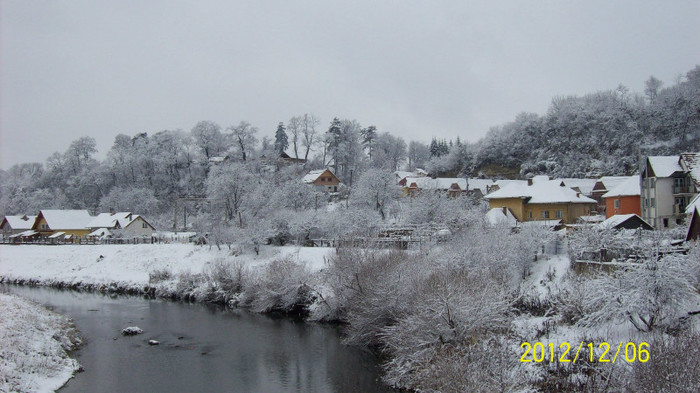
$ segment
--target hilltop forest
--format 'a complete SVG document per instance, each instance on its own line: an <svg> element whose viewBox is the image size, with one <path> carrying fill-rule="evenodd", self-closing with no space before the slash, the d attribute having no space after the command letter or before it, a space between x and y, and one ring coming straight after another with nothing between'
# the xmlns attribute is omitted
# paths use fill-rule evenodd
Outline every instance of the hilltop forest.
<svg viewBox="0 0 700 393"><path fill-rule="evenodd" d="M484 138L474 143L433 138L429 144L403 139L351 119L333 119L327 127L313 114L303 114L279 123L278 129L261 131L245 121L225 128L212 121L201 121L190 130L168 130L117 135L105 159L98 160L95 140L89 136L73 141L65 152L52 154L44 163L22 163L0 173L0 214L35 214L41 208L81 208L96 211L123 209L153 216L171 216L176 198L186 196L209 197L218 192L230 194L237 180L226 184L211 175L218 174L231 179L267 181L265 187L273 187L283 202L294 201L296 208L309 205L314 198L296 184L306 171L331 165L350 190L368 169L386 173L397 170L421 168L436 176L519 178L540 174L562 177L595 177L605 175L627 175L637 172L639 156L672 154L700 150L700 65L670 84L651 76L644 84L644 91L636 94L623 86L582 96L555 96L546 114L521 113L511 122L492 128ZM307 159L304 165L281 167L273 159L283 150L294 158ZM227 210L237 213L243 200L228 200ZM228 157L223 165L218 165L222 157ZM426 130L437 135L440 130Z"/></svg>

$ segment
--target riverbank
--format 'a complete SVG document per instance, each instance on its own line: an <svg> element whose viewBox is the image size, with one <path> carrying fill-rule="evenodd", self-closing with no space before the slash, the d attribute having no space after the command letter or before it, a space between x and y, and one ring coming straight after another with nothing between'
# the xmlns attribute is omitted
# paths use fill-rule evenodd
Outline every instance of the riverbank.
<svg viewBox="0 0 700 393"><path fill-rule="evenodd" d="M0 392L52 392L64 385L80 367L77 361L69 357L67 352L79 345L81 341L71 320L30 301L16 296L0 293L0 379Z"/></svg>
<svg viewBox="0 0 700 393"><path fill-rule="evenodd" d="M284 247L262 246L259 255L251 253L240 255L225 246L221 248L188 244L145 244L141 245L65 245L57 246L35 245L0 245L0 278L1 282L93 290L104 292L117 292L137 294L157 291L159 295L168 297L175 294L178 278L184 276L197 278L210 274L222 264L235 265L246 270L258 270L267 266L273 261L291 261L312 273L323 269L326 259L334 249L321 247L312 248L289 246Z"/></svg>

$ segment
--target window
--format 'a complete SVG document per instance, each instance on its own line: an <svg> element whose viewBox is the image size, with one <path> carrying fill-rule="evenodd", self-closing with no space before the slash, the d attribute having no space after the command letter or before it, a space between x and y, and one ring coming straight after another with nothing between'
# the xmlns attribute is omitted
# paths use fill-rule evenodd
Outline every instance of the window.
<svg viewBox="0 0 700 393"><path fill-rule="evenodd" d="M619 209L620 207L620 201L619 199L615 199L614 202L614 207L615 209Z"/></svg>
<svg viewBox="0 0 700 393"><path fill-rule="evenodd" d="M145 223L142 223L142 228L148 228L148 227L147 223L143 222Z"/></svg>
<svg viewBox="0 0 700 393"><path fill-rule="evenodd" d="M533 213L534 212L530 211L528 213L528 218L532 219L533 217Z"/></svg>
<svg viewBox="0 0 700 393"><path fill-rule="evenodd" d="M549 211L542 211L542 218L546 219L550 218L550 216Z"/></svg>
<svg viewBox="0 0 700 393"><path fill-rule="evenodd" d="M655 198L650 198L650 206L653 208L657 207L656 206L655 202Z"/></svg>
<svg viewBox="0 0 700 393"><path fill-rule="evenodd" d="M668 224L669 224L668 218L664 218L663 221L663 226L666 228L668 228Z"/></svg>
<svg viewBox="0 0 700 393"><path fill-rule="evenodd" d="M561 219L562 217L563 219L563 211L561 210L556 210L555 213L555 218Z"/></svg>

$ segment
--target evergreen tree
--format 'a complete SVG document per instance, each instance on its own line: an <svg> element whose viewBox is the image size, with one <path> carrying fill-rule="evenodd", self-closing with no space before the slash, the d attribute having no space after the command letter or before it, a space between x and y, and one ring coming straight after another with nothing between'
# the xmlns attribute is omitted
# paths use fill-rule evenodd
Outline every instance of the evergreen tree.
<svg viewBox="0 0 700 393"><path fill-rule="evenodd" d="M369 159L372 160L372 155L376 141L377 137L376 127L372 125L361 130L362 140L362 144L365 149L367 149L368 153Z"/></svg>
<svg viewBox="0 0 700 393"><path fill-rule="evenodd" d="M338 149L342 140L341 136L342 130L342 124L336 116L332 121L327 133L328 146L328 150L334 161L334 164L337 164Z"/></svg>
<svg viewBox="0 0 700 393"><path fill-rule="evenodd" d="M288 139L287 135L285 131L285 127L283 122L279 122L277 130L275 135L274 150L279 154L283 153L288 146L289 146Z"/></svg>
<svg viewBox="0 0 700 393"><path fill-rule="evenodd" d="M435 137L433 137L431 141L429 149L431 158L432 157L438 157L439 155L439 148L438 143Z"/></svg>

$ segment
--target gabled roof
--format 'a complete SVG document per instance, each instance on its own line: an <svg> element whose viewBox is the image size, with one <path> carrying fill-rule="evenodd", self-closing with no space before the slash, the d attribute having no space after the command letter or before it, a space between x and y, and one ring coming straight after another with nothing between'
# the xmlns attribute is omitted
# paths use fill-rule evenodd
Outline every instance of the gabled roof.
<svg viewBox="0 0 700 393"><path fill-rule="evenodd" d="M587 196L591 195L595 185L599 179L592 179L570 178L564 178L560 179L557 179L563 181L566 186L571 188L575 187L579 189L581 193Z"/></svg>
<svg viewBox="0 0 700 393"><path fill-rule="evenodd" d="M25 216L27 215L22 216L16 215L18 216L5 216L0 226L4 226L5 222L10 225L11 228L15 230L26 230L31 229L35 221L36 216Z"/></svg>
<svg viewBox="0 0 700 393"><path fill-rule="evenodd" d="M680 155L684 166L685 166L694 182L696 187L700 187L700 152L698 153L683 153Z"/></svg>
<svg viewBox="0 0 700 393"><path fill-rule="evenodd" d="M487 195L489 187L490 187L496 184L492 179L490 179L468 178L467 180L468 190L475 190L477 189L481 191L482 195Z"/></svg>
<svg viewBox="0 0 700 393"><path fill-rule="evenodd" d="M700 210L700 193L696 195L691 199L685 211L686 214L693 214L694 209L696 209Z"/></svg>
<svg viewBox="0 0 700 393"><path fill-rule="evenodd" d="M89 214L87 210L41 210L32 229L36 229L36 225L40 217L43 217L51 230L76 230L87 229L87 225L94 218Z"/></svg>
<svg viewBox="0 0 700 393"><path fill-rule="evenodd" d="M327 171L332 175L337 178L337 177L330 169L326 168L327 169L313 170L311 171L306 174L302 179L303 183L312 183L318 179L321 175Z"/></svg>
<svg viewBox="0 0 700 393"><path fill-rule="evenodd" d="M695 206L692 211L692 215L690 220L687 234L686 241L690 241L696 239L700 234L700 207Z"/></svg>
<svg viewBox="0 0 700 393"><path fill-rule="evenodd" d="M653 227L636 214L624 214L620 215L614 215L610 217L598 225L602 228L613 228L617 229L624 228L628 229L637 228L641 228L651 230L653 229Z"/></svg>
<svg viewBox="0 0 700 393"><path fill-rule="evenodd" d="M462 190L466 190L467 184L467 180L464 178L441 178L419 177L410 177L406 179L406 186L411 187L415 183L416 187L422 190L447 190L451 189L453 184L456 184Z"/></svg>
<svg viewBox="0 0 700 393"><path fill-rule="evenodd" d="M596 201L590 198L584 196L563 184L562 180L545 181L534 181L532 185L517 183L511 183L502 188L487 195L484 199L507 199L514 198L527 199L527 203L533 204L558 203L596 203Z"/></svg>
<svg viewBox="0 0 700 393"><path fill-rule="evenodd" d="M594 188L595 191L606 191L604 192L610 191L618 185L624 182L629 176L604 176L597 180L595 187Z"/></svg>
<svg viewBox="0 0 700 393"><path fill-rule="evenodd" d="M630 176L624 181L620 183L602 196L604 198L616 197L625 196L641 196L641 191L640 180L638 176Z"/></svg>
<svg viewBox="0 0 700 393"><path fill-rule="evenodd" d="M512 228L517 226L517 220L509 209L505 208L493 208L486 213L486 219L489 225L496 227L503 227Z"/></svg>
<svg viewBox="0 0 700 393"><path fill-rule="evenodd" d="M130 212L119 212L117 213L101 213L97 216L88 224L88 228L93 229L101 228L114 229L124 229L139 219L139 218L145 222L150 226L153 227L143 216L137 215Z"/></svg>
<svg viewBox="0 0 700 393"><path fill-rule="evenodd" d="M96 216L86 225L90 228L124 228L134 219L131 212L119 212L117 213L101 213Z"/></svg>
<svg viewBox="0 0 700 393"><path fill-rule="evenodd" d="M651 156L647 158L655 177L669 177L676 172L685 172L680 163L680 156Z"/></svg>

